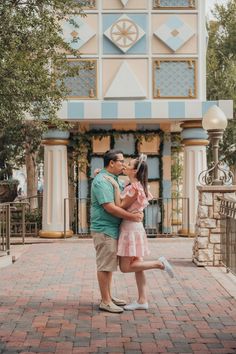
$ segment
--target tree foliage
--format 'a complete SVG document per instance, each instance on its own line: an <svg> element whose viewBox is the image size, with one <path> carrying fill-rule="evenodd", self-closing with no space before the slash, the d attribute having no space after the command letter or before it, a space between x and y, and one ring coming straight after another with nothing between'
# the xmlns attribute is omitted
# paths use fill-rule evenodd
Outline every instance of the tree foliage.
<svg viewBox="0 0 236 354"><path fill-rule="evenodd" d="M225 132L223 142L221 148L221 152L225 160L231 165L236 165L236 118L235 114L236 94L236 0L227 0L226 4L222 5L216 4L213 12L215 20L208 23L209 41L207 59L207 92L209 100L234 100L234 119L230 120L227 128Z"/></svg>
<svg viewBox="0 0 236 354"><path fill-rule="evenodd" d="M78 56L77 52L73 51L63 38L61 25L64 20L68 18L68 14L83 16L82 6L84 1L66 0L1 0L0 5L0 146L5 149L0 154L0 167L3 177L5 172L10 172L10 168L21 161L25 146L29 139L33 149L38 148L41 135L45 127L42 117L47 118L47 122L57 123L56 114L63 99L68 93L63 80L78 73L78 67L69 66L67 59L67 54ZM30 117L30 120L25 120L25 117ZM4 167L8 168L4 173Z"/></svg>

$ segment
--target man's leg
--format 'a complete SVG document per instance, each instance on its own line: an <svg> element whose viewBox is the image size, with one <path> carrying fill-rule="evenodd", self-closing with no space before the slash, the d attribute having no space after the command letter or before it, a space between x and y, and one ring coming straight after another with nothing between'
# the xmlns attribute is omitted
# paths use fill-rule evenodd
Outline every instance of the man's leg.
<svg viewBox="0 0 236 354"><path fill-rule="evenodd" d="M107 304L111 302L112 300L110 294L110 289L112 278L112 272L98 271L97 274L98 281L101 295L102 301L103 303Z"/></svg>

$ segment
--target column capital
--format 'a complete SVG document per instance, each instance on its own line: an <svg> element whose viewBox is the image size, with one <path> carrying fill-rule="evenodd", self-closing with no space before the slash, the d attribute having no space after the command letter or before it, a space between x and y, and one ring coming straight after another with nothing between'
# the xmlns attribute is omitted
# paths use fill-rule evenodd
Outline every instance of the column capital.
<svg viewBox="0 0 236 354"><path fill-rule="evenodd" d="M185 146L205 146L209 144L207 132L203 129L201 120L196 120L192 121L188 121L181 123L182 131L181 133L182 143Z"/></svg>
<svg viewBox="0 0 236 354"><path fill-rule="evenodd" d="M57 129L49 129L48 131L43 134L43 138L42 143L44 145L68 145L70 133L68 131L64 131Z"/></svg>

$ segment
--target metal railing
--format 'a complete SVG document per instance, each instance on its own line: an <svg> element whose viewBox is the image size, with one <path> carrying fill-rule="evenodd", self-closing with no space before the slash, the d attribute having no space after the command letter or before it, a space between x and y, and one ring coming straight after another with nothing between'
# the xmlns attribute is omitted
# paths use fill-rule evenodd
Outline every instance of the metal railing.
<svg viewBox="0 0 236 354"><path fill-rule="evenodd" d="M184 234L184 235L188 234L189 228L189 198L160 198L158 199L153 199L145 210L144 213L144 226L148 237L167 236L171 236ZM64 201L64 235L66 235L66 231L69 227L76 235L84 237L90 235L90 199L86 198L66 198Z"/></svg>
<svg viewBox="0 0 236 354"><path fill-rule="evenodd" d="M10 254L10 205L8 204L0 204L0 254Z"/></svg>
<svg viewBox="0 0 236 354"><path fill-rule="evenodd" d="M221 202L220 204L221 226L221 244L222 264L226 267L227 271L230 271L236 275L236 200L231 200L224 198L219 198Z"/></svg>

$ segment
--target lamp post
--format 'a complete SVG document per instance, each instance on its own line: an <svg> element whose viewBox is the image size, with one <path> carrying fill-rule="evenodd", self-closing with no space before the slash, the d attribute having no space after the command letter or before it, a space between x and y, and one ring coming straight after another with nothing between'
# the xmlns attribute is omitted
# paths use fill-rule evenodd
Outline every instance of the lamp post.
<svg viewBox="0 0 236 354"><path fill-rule="evenodd" d="M221 185L228 184L232 179L232 171L227 171L220 165L219 158L219 143L223 136L224 131L227 126L227 119L224 113L218 106L214 105L207 111L203 117L202 124L203 128L208 132L210 142L212 146L213 150L213 166L206 171L201 172L199 176L199 180L200 184L211 185Z"/></svg>

